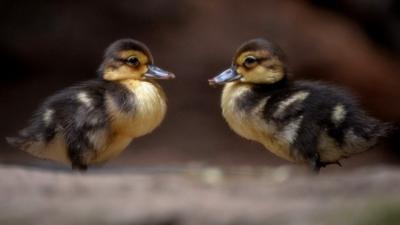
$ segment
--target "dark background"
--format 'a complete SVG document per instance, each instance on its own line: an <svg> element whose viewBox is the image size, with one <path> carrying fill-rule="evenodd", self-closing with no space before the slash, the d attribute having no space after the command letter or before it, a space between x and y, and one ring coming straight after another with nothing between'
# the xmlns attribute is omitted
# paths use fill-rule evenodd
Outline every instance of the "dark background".
<svg viewBox="0 0 400 225"><path fill-rule="evenodd" d="M151 50L158 66L174 72L177 76L177 80L161 82L169 99L169 111L161 127L148 136L138 139L118 158L109 162L108 166L175 166L197 163L220 166L267 165L278 165L287 163L268 152L261 145L244 140L232 132L222 118L219 106L220 88L210 88L206 81L229 66L233 54L238 45L250 38L261 37L267 38L279 44L287 54L294 79L302 78L327 81L349 88L359 99L361 103L372 115L386 121L400 121L400 3L394 0L282 1L196 0L108 1L15 1L0 1L0 50L1 76L0 99L1 103L0 118L0 163L31 165L58 168L55 164L36 159L7 145L3 137L12 135L25 126L32 112L45 97L60 89L81 81L94 78L96 70L101 61L104 49L116 39L130 37L145 42ZM381 147L343 162L345 166L355 166L386 163L393 164L399 163L400 148Z"/></svg>

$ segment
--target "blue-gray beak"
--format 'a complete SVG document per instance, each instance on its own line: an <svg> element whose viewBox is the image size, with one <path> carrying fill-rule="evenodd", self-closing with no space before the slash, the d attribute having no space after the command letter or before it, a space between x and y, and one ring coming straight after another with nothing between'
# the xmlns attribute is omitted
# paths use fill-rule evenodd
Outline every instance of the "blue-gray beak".
<svg viewBox="0 0 400 225"><path fill-rule="evenodd" d="M145 77L151 79L174 79L175 77L176 76L172 73L164 70L160 68L153 65L149 65L148 67L148 71L144 74Z"/></svg>
<svg viewBox="0 0 400 225"><path fill-rule="evenodd" d="M219 85L224 84L228 82L234 81L240 79L242 76L236 72L236 69L233 65L232 67L224 71L217 76L213 78L208 80L210 85Z"/></svg>

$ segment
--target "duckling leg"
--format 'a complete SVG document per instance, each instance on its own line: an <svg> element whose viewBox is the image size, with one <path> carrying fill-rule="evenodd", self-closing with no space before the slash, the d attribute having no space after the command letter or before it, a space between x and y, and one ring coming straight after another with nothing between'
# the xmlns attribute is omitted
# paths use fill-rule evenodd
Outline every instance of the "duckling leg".
<svg viewBox="0 0 400 225"><path fill-rule="evenodd" d="M321 163L319 154L317 152L316 154L308 159L308 161L312 170L313 171L318 174L320 171L321 167L326 167Z"/></svg>
<svg viewBox="0 0 400 225"><path fill-rule="evenodd" d="M320 156L317 150L319 132L320 130L319 126L311 122L306 122L308 123L303 122L299 130L298 130L296 139L293 144L293 154L299 158L306 161L310 166L312 170L318 173L323 166L320 160Z"/></svg>
<svg viewBox="0 0 400 225"><path fill-rule="evenodd" d="M70 159L73 171L74 170L85 171L87 170L87 166L88 160L87 160L89 152L90 152L89 144L85 136L84 132L77 130L74 131L76 132L71 132L71 131L66 134L66 141L67 145L68 155Z"/></svg>
<svg viewBox="0 0 400 225"><path fill-rule="evenodd" d="M71 162L72 169L75 170L82 171L86 171L88 167L87 165L88 164L84 162L84 158L82 152L86 150L81 149L77 146L72 146L68 148L68 151Z"/></svg>

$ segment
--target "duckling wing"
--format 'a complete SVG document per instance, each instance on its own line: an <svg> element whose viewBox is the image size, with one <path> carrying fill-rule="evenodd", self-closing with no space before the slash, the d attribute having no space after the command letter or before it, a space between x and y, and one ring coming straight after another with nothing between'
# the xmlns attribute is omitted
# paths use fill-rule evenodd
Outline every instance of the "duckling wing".
<svg viewBox="0 0 400 225"><path fill-rule="evenodd" d="M351 94L340 88L330 85L323 84L315 82L299 82L296 87L304 90L311 94L303 101L303 121L299 128L295 142L293 144L292 151L300 155L316 169L326 164L338 162L341 158L345 158L357 153L368 150L378 142L380 138L385 136L390 126L370 116L358 106L357 102L353 99Z"/></svg>
<svg viewBox="0 0 400 225"><path fill-rule="evenodd" d="M104 95L106 88L106 83L99 81L90 81L76 86L65 89L46 99L34 115L29 126L21 131L17 137L7 139L10 144L31 154L38 157L68 163L75 161L79 158L79 164L81 164L93 155L93 149L100 149L107 143L108 129L109 121L104 103Z"/></svg>

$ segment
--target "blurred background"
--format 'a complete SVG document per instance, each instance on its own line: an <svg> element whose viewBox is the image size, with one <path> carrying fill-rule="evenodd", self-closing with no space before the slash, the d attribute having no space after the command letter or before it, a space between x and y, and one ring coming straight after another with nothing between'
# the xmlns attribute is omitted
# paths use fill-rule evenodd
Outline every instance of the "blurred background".
<svg viewBox="0 0 400 225"><path fill-rule="evenodd" d="M260 37L267 38L279 44L287 54L290 68L294 79L308 79L328 81L348 88L358 97L362 105L371 114L385 121L400 121L400 2L393 0L359 0L315 1L299 0L295 1L271 0L248 1L230 0L213 1L209 0L95 1L14 1L0 1L0 50L1 76L0 99L1 103L0 118L0 163L28 165L52 168L59 168L57 164L36 159L7 145L3 138L12 135L25 126L31 114L44 98L63 88L96 77L95 72L101 61L104 49L114 40L129 37L145 42L151 50L158 66L174 72L177 76L177 80L161 82L167 94L169 110L164 122L154 133L134 141L120 157L111 161L104 167L133 166L179 166L193 163L227 167L244 166L280 165L288 163L271 154L260 145L244 140L232 132L222 118L219 103L221 88L209 88L207 79L217 74L229 66L236 48L243 42L251 38ZM400 152L394 143L391 148L382 146L368 152L344 161L345 166L353 167L376 164L399 164Z"/></svg>

